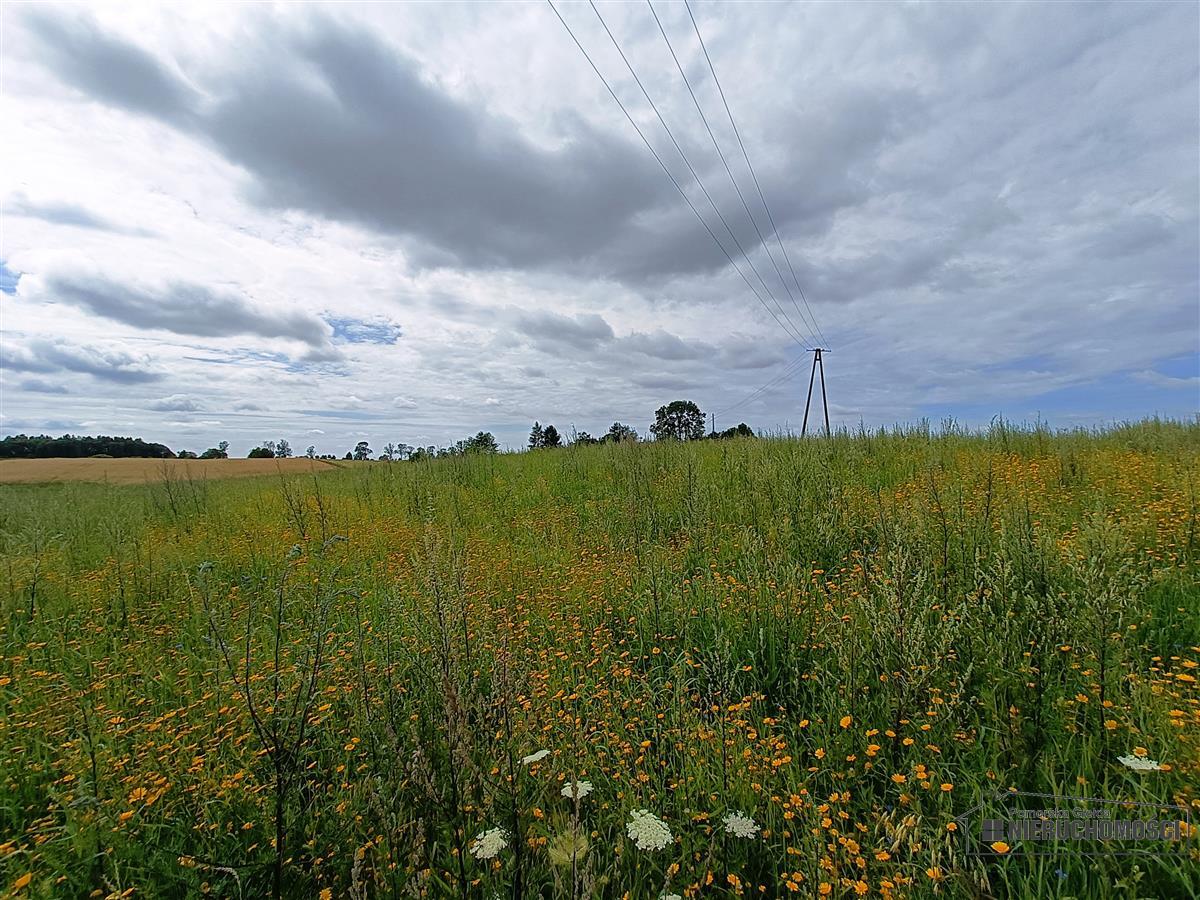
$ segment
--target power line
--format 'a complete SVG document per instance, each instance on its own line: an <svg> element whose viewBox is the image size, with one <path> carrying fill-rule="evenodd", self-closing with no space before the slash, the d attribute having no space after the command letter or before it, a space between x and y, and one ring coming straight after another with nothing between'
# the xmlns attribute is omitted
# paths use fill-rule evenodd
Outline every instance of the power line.
<svg viewBox="0 0 1200 900"><path fill-rule="evenodd" d="M798 280L786 249L779 235L778 229L770 210L738 129L722 87L690 6L689 0L684 0L691 21L730 122L752 177L775 237L806 308L817 330L817 334L823 344L828 344L818 325Z"/></svg>
<svg viewBox="0 0 1200 900"><path fill-rule="evenodd" d="M788 365L785 370L770 379L741 400L723 409L716 411L715 415L724 415L749 403L760 396L764 395L785 382L798 370L805 361L805 357L802 356Z"/></svg>
<svg viewBox="0 0 1200 900"><path fill-rule="evenodd" d="M797 304L793 293L777 263L767 240L764 236L753 214L712 129L705 113L682 66L651 0L646 0L648 5L671 56L717 153L759 240L759 244L763 247L784 289L814 342L817 343L815 319L811 327Z"/></svg>
<svg viewBox="0 0 1200 900"><path fill-rule="evenodd" d="M800 332L785 309L768 286L727 221L716 204L700 176L690 161L620 45L593 0L588 0L590 5L619 55L689 171L728 234L765 291L774 302L787 321L792 333L797 336Z"/></svg>
<svg viewBox="0 0 1200 900"><path fill-rule="evenodd" d="M546 0L553 12L623 113L682 198L727 259L763 306L790 337L803 348L805 344L783 323L762 297L754 286L710 227L652 145L600 70L555 6L553 0Z"/></svg>

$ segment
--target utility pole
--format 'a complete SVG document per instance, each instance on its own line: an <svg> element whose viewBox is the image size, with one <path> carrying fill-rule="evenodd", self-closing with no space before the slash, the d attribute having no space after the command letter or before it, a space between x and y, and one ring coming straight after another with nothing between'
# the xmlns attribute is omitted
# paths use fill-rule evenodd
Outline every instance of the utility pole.
<svg viewBox="0 0 1200 900"><path fill-rule="evenodd" d="M710 413L711 423L711 433L714 434L716 433L715 422L715 412Z"/></svg>
<svg viewBox="0 0 1200 900"><path fill-rule="evenodd" d="M826 438L831 437L831 432L823 366L823 352L826 352L821 348L815 348L810 352L814 353L813 367L810 376L810 380L802 429L801 436L805 436L808 418L811 406L813 388L818 369L820 370L821 384L821 397L823 406Z"/></svg>

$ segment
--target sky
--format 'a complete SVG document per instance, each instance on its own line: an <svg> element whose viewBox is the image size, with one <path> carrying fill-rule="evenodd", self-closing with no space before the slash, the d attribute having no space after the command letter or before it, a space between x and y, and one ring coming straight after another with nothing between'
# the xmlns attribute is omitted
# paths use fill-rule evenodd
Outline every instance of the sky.
<svg viewBox="0 0 1200 900"><path fill-rule="evenodd" d="M522 447L534 420L599 435L618 419L645 433L660 404L690 398L723 427L799 430L814 345L822 347L832 423L853 428L950 417L974 427L999 416L1074 428L1151 415L1192 418L1200 408L1200 14L1197 3L691 3L626 3L557 3L561 15L658 155L660 165L549 4L3 4L0 106L0 432L130 434L196 452L227 439L238 456L267 438L340 455L360 440L439 446L487 429L505 446Z"/></svg>

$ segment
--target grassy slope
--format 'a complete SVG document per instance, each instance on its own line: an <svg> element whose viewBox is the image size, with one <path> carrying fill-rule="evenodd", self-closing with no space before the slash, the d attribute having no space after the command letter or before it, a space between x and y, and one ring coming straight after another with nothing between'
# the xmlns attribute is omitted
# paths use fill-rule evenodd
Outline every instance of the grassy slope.
<svg viewBox="0 0 1200 900"><path fill-rule="evenodd" d="M1200 621L1195 555L1200 427L1151 422L1098 435L996 429L981 437L915 431L811 441L757 440L573 450L350 468L314 477L120 486L11 486L1 490L3 657L0 661L0 882L41 897L136 889L142 895L270 893L381 896L630 896L817 893L913 896L1186 896L1200 889L1195 859L969 857L948 824L998 788L1152 802L1196 803ZM629 811L644 807L667 820L675 841L660 852L638 851L624 833ZM507 829L510 844L492 864L471 857L472 838L490 826ZM721 817L742 810L765 829L755 841L723 835ZM1140 746L1169 769L1135 773L1115 761ZM595 791L577 806L559 794L565 778L588 779ZM519 760L542 747L552 755L528 767Z"/></svg>

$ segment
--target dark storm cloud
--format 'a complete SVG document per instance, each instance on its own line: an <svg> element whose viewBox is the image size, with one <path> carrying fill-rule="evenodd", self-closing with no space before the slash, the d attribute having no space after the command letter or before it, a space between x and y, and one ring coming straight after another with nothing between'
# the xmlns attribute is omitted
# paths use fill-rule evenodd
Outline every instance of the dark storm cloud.
<svg viewBox="0 0 1200 900"><path fill-rule="evenodd" d="M336 352L330 343L331 329L318 316L298 310L278 311L259 308L243 294L228 289L218 290L201 285L178 282L169 284L157 291L149 291L99 278L68 275L52 275L46 278L45 291L49 299L74 305L94 314L142 329L163 329L177 334L210 337L248 335L295 340L308 345L314 354L323 358L335 358Z"/></svg>
<svg viewBox="0 0 1200 900"><path fill-rule="evenodd" d="M74 346L60 340L47 340L39 339L22 346L9 346L4 349L3 366L11 371L44 374L67 371L90 375L102 380L120 384L132 384L156 381L162 378L162 373L150 369L146 361L123 351L107 350L89 346Z"/></svg>

